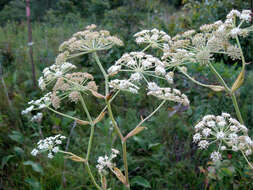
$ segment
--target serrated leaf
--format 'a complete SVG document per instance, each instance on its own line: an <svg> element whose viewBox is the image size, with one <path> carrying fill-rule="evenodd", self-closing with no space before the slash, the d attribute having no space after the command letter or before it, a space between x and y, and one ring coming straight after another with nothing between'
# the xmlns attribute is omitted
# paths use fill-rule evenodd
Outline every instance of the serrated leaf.
<svg viewBox="0 0 253 190"><path fill-rule="evenodd" d="M149 182L144 178L140 176L138 176L134 177L131 181L131 184L134 185L134 184L147 188L151 188L151 186Z"/></svg>
<svg viewBox="0 0 253 190"><path fill-rule="evenodd" d="M22 163L24 164L22 165L28 165L32 166L32 169L37 172L43 174L43 172L44 174L43 169L40 164L36 163L32 161L26 161Z"/></svg>

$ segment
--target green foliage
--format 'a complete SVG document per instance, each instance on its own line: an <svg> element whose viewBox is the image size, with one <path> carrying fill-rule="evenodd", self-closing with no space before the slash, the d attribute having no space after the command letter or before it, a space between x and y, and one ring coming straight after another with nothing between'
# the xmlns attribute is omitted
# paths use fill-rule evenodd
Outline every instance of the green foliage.
<svg viewBox="0 0 253 190"><path fill-rule="evenodd" d="M27 42L27 28L25 22L25 5L24 1L13 0L8 3L1 1L0 6L0 23L5 26L0 27L0 60L4 66L4 77L15 114L11 112L0 84L0 157L1 167L0 176L5 189L95 189L90 183L89 178L82 165L67 161L60 155L49 161L44 154L35 159L30 154L34 144L40 136L38 127L42 128L44 136L54 133L61 133L69 136L73 124L71 120L62 118L51 112L48 112L41 126L33 125L19 114L29 100L39 97L41 93L38 89L34 90L32 85ZM223 111L234 113L229 97L225 96L221 93L215 93L208 89L201 88L181 76L175 79L177 87L184 89L185 93L191 98L191 107L187 110L179 109L173 116L172 112L178 108L168 105L169 109L163 109L144 125L148 128L129 140L127 146L129 150L128 158L131 183L133 189L155 189L160 190L177 189L252 189L252 172L247 170L245 161L232 154L230 158L216 166L207 164L209 154L197 151L197 146L192 144L193 125L204 115L209 113L219 114ZM110 51L103 55L102 62L112 63L125 52L132 51L136 46L132 39L132 35L141 29L158 27L173 35L191 28L197 28L208 21L212 22L221 18L232 8L244 9L249 7L249 1L183 1L186 3L190 3L191 9L179 10L172 6L180 6L182 1L178 0L167 1L157 0L140 0L136 1L118 0L87 0L34 1L30 2L32 7L33 50L37 76L39 76L42 70L53 63L58 51L59 44L90 23L94 23L104 27L120 37L125 43L125 47ZM113 107L119 125L125 134L137 124L141 116L145 116L153 110L159 102L143 94L139 97L125 94L120 96ZM108 153L118 140L114 131L111 130L111 125L109 120L104 119L95 129L94 152L91 156L91 166L95 166L97 157ZM245 84L238 91L239 102L245 122L251 130L253 123L253 94L252 87L253 73L249 70L246 74ZM78 154L82 155L88 143L89 128L85 126L76 126L71 136L69 149ZM240 66L223 57L220 62L213 64L231 86L240 71ZM193 65L188 68L188 73L204 83L213 84L218 84L207 68ZM88 55L75 60L76 64L85 67L85 71L95 73L97 69ZM94 99L88 103L88 108L95 108L91 111L95 116L98 108L103 108L100 101ZM114 189L120 190L121 185L111 174L109 185ZM65 105L70 111L69 115L80 115L74 105ZM248 62L252 61L252 48L245 48ZM242 43L244 47L249 47L252 42L252 37ZM102 75L97 75L98 82L102 79ZM122 165L122 161L117 159L118 165ZM106 65L107 69L111 65Z"/></svg>

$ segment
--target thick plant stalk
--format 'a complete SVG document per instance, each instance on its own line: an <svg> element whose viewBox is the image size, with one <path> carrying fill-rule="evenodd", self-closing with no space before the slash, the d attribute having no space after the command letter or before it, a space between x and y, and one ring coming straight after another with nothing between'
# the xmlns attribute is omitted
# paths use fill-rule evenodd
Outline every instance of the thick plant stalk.
<svg viewBox="0 0 253 190"><path fill-rule="evenodd" d="M102 190L102 188L97 184L95 179L93 175L89 166L89 158L91 150L92 144L94 133L94 124L90 114L86 105L80 92L79 94L81 103L85 112L87 116L91 126L91 130L89 140L87 152L86 157L86 161L85 163L87 171L93 183L96 187L98 190Z"/></svg>
<svg viewBox="0 0 253 190"><path fill-rule="evenodd" d="M242 118L241 113L238 106L235 94L233 93L235 92L231 92L231 90L227 85L221 76L216 70L211 63L209 63L209 67L211 70L215 75L220 82L224 87L226 91L230 96L231 94L231 97L235 111L236 111L236 114L240 122L240 123L244 124L244 122Z"/></svg>
<svg viewBox="0 0 253 190"><path fill-rule="evenodd" d="M128 169L127 158L126 143L124 142L124 138L114 118L113 113L111 107L110 101L106 99L106 103L109 114L109 116L111 120L115 130L116 130L117 134L121 140L122 144L123 155L124 167L126 181L126 185L125 183L127 189L130 190L130 186L128 176ZM100 69L103 74L105 81L105 88L106 98L108 94L109 96L109 85L108 76L101 63L96 52L94 52L93 55Z"/></svg>

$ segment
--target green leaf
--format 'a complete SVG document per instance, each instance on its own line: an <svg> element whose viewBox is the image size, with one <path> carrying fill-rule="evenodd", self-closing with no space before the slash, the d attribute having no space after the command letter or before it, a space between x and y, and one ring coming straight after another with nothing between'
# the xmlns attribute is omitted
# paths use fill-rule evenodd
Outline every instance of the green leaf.
<svg viewBox="0 0 253 190"><path fill-rule="evenodd" d="M149 182L144 178L140 176L137 176L131 180L131 184L134 185L134 184L137 185L147 188L151 188L151 186Z"/></svg>
<svg viewBox="0 0 253 190"><path fill-rule="evenodd" d="M31 186L31 189L36 190L41 190L42 189L40 183L36 180L33 178L26 178L25 181L26 182Z"/></svg>
<svg viewBox="0 0 253 190"><path fill-rule="evenodd" d="M23 156L24 154L24 150L21 148L16 146L15 145L14 150L19 156Z"/></svg>
<svg viewBox="0 0 253 190"><path fill-rule="evenodd" d="M15 156L13 155L9 155L2 158L1 166L1 169L5 168L4 167L11 158Z"/></svg>
<svg viewBox="0 0 253 190"><path fill-rule="evenodd" d="M148 149L150 149L154 151L155 150L159 150L162 145L163 144L157 143L152 143L154 144L149 144L148 147Z"/></svg>
<svg viewBox="0 0 253 190"><path fill-rule="evenodd" d="M32 169L37 172L43 174L43 172L44 174L43 169L40 164L36 163L32 161L26 161L22 164L24 165L28 165L32 166Z"/></svg>
<svg viewBox="0 0 253 190"><path fill-rule="evenodd" d="M12 134L8 135L12 140L22 144L24 140L23 134L18 131L12 131Z"/></svg>

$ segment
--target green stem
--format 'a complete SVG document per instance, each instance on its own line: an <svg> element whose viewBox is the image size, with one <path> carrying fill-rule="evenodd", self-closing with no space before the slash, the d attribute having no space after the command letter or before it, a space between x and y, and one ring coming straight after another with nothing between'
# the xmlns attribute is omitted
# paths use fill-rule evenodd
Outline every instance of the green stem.
<svg viewBox="0 0 253 190"><path fill-rule="evenodd" d="M240 123L244 124L240 111L234 92L231 92L231 89L229 89L225 82L218 72L216 70L210 62L209 65L209 66L211 70L216 76L217 78L224 87L227 93L228 93L232 96L231 97L235 111L236 111L237 118L239 119Z"/></svg>
<svg viewBox="0 0 253 190"><path fill-rule="evenodd" d="M81 103L86 114L91 125L91 130L89 140L87 152L86 157L86 162L87 160L86 164L85 162L86 168L91 179L93 183L96 187L97 189L102 190L102 188L97 184L93 175L89 166L89 163L88 163L91 150L92 144L94 133L94 124L90 114L86 105L80 92L79 94Z"/></svg>
<svg viewBox="0 0 253 190"><path fill-rule="evenodd" d="M115 130L116 130L117 134L121 140L122 144L123 156L124 163L125 175L127 182L126 186L128 190L130 190L130 187L128 177L128 170L127 159L126 142L124 142L124 138L114 118L113 113L111 107L110 100L106 100L107 109L109 113L109 116L111 120ZM103 67L100 61L96 52L93 53L93 54L96 61L100 69L103 74L105 81L105 86L106 96L109 95L109 89L108 76Z"/></svg>
<svg viewBox="0 0 253 190"><path fill-rule="evenodd" d="M96 52L94 52L93 55L100 69L103 74L105 81L105 93L106 91L105 95L106 97L109 93L109 89L108 80L108 76L102 65Z"/></svg>
<svg viewBox="0 0 253 190"><path fill-rule="evenodd" d="M86 157L87 162L89 160L89 156L91 151L92 144L94 133L94 124L90 114L86 105L80 92L79 94L81 103L85 112L87 116L91 126L91 130L89 140L87 152Z"/></svg>
<svg viewBox="0 0 253 190"><path fill-rule="evenodd" d="M246 156L243 152L244 151L241 151L243 155L245 160L246 160L248 164L251 168L252 170L253 168L253 166L249 161Z"/></svg>
<svg viewBox="0 0 253 190"><path fill-rule="evenodd" d="M123 159L125 172L126 182L126 188L129 190L130 190L130 187L128 173L128 169L127 156L126 141L123 141L122 143L123 155Z"/></svg>
<svg viewBox="0 0 253 190"><path fill-rule="evenodd" d="M88 160L85 164L86 168L87 171L93 183L96 187L98 190L103 190L96 182L94 177L89 166Z"/></svg>
<svg viewBox="0 0 253 190"><path fill-rule="evenodd" d="M235 110L238 118L241 124L244 124L244 122L242 118L241 114L237 101L234 91L231 95L231 97L233 104Z"/></svg>
<svg viewBox="0 0 253 190"><path fill-rule="evenodd" d="M151 44L150 44L144 48L141 52L145 52L150 46L151 48Z"/></svg>
<svg viewBox="0 0 253 190"><path fill-rule="evenodd" d="M189 75L185 72L183 71L184 70L179 67L175 67L181 72L188 78L193 82L201 86L206 87L212 89L214 89L216 87L218 87L214 85L210 85L204 84L196 80Z"/></svg>
<svg viewBox="0 0 253 190"><path fill-rule="evenodd" d="M144 122L154 115L164 104L166 101L167 100L163 100L159 106L150 114L148 115L150 116L148 116L139 123L136 127L136 128L141 126Z"/></svg>
<svg viewBox="0 0 253 190"><path fill-rule="evenodd" d="M53 109L48 106L47 108L53 112L59 115L72 119L77 121L86 122L82 120L74 117L72 116L70 116L66 114L59 112Z"/></svg>
<svg viewBox="0 0 253 190"><path fill-rule="evenodd" d="M209 67L213 73L214 73L216 77L219 81L224 87L227 93L230 94L231 92L230 88L229 88L221 76L216 70L210 62L208 63Z"/></svg>
<svg viewBox="0 0 253 190"><path fill-rule="evenodd" d="M246 65L245 59L243 53L239 40L238 36L236 36L236 41L238 46L240 50L241 57L243 65L242 66L242 70L245 69L245 65Z"/></svg>
<svg viewBox="0 0 253 190"><path fill-rule="evenodd" d="M112 112L111 106L109 102L110 101L106 101L107 107L109 114L109 116L111 120L115 130L116 130L117 133L121 140L122 142L124 138L115 120Z"/></svg>

